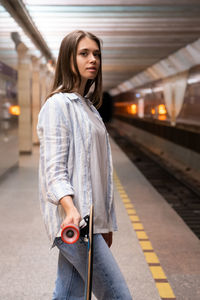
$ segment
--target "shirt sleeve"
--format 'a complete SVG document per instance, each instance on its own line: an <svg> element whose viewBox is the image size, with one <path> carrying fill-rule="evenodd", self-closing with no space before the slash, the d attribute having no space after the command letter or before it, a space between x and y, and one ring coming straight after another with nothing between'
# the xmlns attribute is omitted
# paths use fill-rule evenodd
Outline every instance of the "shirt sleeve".
<svg viewBox="0 0 200 300"><path fill-rule="evenodd" d="M67 195L74 196L74 190L70 182L68 171L68 160L70 137L71 132L69 124L68 111L65 103L60 101L58 97L60 95L54 95L46 101L41 110L39 114L37 130L40 143L40 181L42 181L42 187L45 192L47 196L47 200L54 204L58 205L61 198Z"/></svg>

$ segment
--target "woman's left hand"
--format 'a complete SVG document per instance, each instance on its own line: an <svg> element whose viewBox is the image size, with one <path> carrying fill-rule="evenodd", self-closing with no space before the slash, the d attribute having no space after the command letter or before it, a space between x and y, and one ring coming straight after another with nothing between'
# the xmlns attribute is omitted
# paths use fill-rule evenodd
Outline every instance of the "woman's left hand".
<svg viewBox="0 0 200 300"><path fill-rule="evenodd" d="M112 243L112 239L113 233L111 232L107 233L103 233L102 235L109 248L111 247Z"/></svg>

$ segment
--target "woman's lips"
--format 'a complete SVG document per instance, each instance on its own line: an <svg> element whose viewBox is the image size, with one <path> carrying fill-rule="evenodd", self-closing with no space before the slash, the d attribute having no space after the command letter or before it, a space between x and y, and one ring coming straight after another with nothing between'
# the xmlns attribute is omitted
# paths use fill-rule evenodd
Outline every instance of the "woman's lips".
<svg viewBox="0 0 200 300"><path fill-rule="evenodd" d="M94 67L89 67L91 68L87 68L87 70L92 72L96 72L97 69Z"/></svg>

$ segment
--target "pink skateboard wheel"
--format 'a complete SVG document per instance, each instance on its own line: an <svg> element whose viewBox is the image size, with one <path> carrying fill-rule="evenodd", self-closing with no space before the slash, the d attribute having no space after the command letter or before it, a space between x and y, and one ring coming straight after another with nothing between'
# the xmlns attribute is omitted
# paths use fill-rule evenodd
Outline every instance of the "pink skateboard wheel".
<svg viewBox="0 0 200 300"><path fill-rule="evenodd" d="M61 237L63 241L64 242L68 244L71 244L76 243L79 238L80 233L79 228L79 227L73 224L68 224L67 226L63 228L61 233Z"/></svg>

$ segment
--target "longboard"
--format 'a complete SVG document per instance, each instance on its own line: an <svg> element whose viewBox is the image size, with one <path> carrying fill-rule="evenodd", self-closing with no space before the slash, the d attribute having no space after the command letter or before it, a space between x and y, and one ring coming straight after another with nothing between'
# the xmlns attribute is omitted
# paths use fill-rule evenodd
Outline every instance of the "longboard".
<svg viewBox="0 0 200 300"><path fill-rule="evenodd" d="M65 228L64 227L61 233L61 237L64 242L68 244L72 244L76 242L79 238L80 234L86 239L88 243L87 248L87 266L86 271L85 292L85 300L91 300L92 290L92 283L93 263L93 205L91 205L90 210L89 216L86 216L82 221L80 224L80 229L77 225L72 224L68 224ZM85 225L81 225L82 222Z"/></svg>
<svg viewBox="0 0 200 300"><path fill-rule="evenodd" d="M93 206L92 204L90 208L89 223L89 229L88 244L87 261L87 274L85 290L85 300L91 300L92 290L92 282L93 264Z"/></svg>

